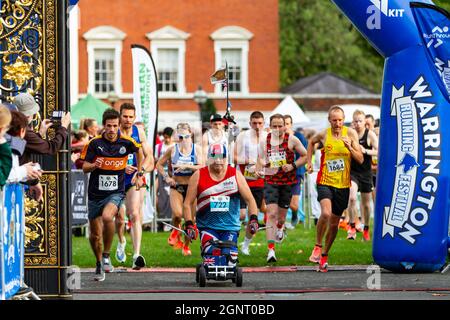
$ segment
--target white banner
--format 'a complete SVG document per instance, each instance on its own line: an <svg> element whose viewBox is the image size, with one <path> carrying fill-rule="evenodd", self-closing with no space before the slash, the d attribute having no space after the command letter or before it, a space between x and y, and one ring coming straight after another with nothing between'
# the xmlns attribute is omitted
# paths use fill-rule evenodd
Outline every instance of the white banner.
<svg viewBox="0 0 450 320"><path fill-rule="evenodd" d="M154 144L157 127L158 103L157 74L150 52L144 47L139 45L132 45L133 75L133 102L136 108L136 121L143 121L145 128L148 142L152 149L156 149ZM155 210L152 202L151 191L146 192L143 205L144 217L144 224L152 221ZM150 175L147 175L147 183L150 183Z"/></svg>
<svg viewBox="0 0 450 320"><path fill-rule="evenodd" d="M154 140L156 131L158 108L158 100L157 79L155 67L149 51L145 47L138 45L132 45L133 75L133 102L136 108L136 121L142 121L145 125L146 132L149 144L150 144L154 150Z"/></svg>

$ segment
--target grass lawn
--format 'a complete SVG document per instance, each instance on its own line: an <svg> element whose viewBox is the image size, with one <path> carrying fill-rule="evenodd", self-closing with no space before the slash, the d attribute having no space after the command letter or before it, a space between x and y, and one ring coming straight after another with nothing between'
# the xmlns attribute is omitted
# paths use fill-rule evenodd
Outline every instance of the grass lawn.
<svg viewBox="0 0 450 320"><path fill-rule="evenodd" d="M181 254L181 250L175 250L167 244L168 232L153 233L146 230L143 234L141 249L147 263L147 267L194 267L200 260L199 239L191 245L192 256L186 258ZM288 235L282 244L276 244L277 263L272 264L278 266L296 266L313 265L308 260L314 245L316 232L314 226L309 229L303 225L299 225L293 230L288 230ZM340 229L329 256L329 264L336 265L373 264L372 251L372 242L362 242L362 234L358 232L356 241L346 240L347 232ZM265 233L261 230L253 240L250 248L251 256L239 255L240 265L244 267L253 266L266 266L267 244L265 238ZM72 264L81 267L95 267L95 260L88 239L84 237L72 237ZM132 261L132 245L130 235L127 233L127 260L124 267L131 267ZM120 266L114 256L117 244L117 236L115 236L111 252L112 261L114 266ZM239 239L239 243L243 242L244 233L242 228Z"/></svg>

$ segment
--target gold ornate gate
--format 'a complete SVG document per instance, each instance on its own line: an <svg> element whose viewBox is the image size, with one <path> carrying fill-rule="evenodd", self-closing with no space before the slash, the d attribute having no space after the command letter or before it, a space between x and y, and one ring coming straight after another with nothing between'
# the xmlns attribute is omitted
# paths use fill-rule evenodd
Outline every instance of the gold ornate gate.
<svg viewBox="0 0 450 320"><path fill-rule="evenodd" d="M68 104L68 31L66 27L67 15L67 0L0 0L0 69L1 79L0 88L3 99L9 100L19 92L27 91L35 96L41 107L40 117L34 120L36 127L41 118L49 118L54 110L64 110ZM66 271L71 261L70 237L71 233L68 205L68 150L61 150L56 156L36 156L33 160L40 163L44 171L41 181L44 192L44 201L40 203L26 198L25 282L43 297L71 297L66 282ZM54 131L49 130L50 139Z"/></svg>

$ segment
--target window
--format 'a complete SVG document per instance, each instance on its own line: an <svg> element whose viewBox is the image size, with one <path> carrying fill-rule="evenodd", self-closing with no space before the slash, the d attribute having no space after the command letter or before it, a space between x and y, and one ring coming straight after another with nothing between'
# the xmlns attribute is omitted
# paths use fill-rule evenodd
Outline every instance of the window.
<svg viewBox="0 0 450 320"><path fill-rule="evenodd" d="M157 50L158 64L157 68L158 76L158 91L163 92L178 92L178 57L179 53L178 49L164 49L160 48Z"/></svg>
<svg viewBox="0 0 450 320"><path fill-rule="evenodd" d="M226 60L228 64L229 91L245 95L249 93L248 77L248 65L249 41L253 38L253 34L248 30L238 26L226 26L217 30L211 34L211 38L214 42L215 60L216 70L224 66ZM221 85L216 85L215 93L219 95L222 91Z"/></svg>
<svg viewBox="0 0 450 320"><path fill-rule="evenodd" d="M166 26L146 34L147 38L150 40L151 53L154 59L156 68L158 73L158 89L160 93L160 97L169 98L177 98L186 93L185 82L185 62L186 42L190 35L187 33L171 26Z"/></svg>
<svg viewBox="0 0 450 320"><path fill-rule="evenodd" d="M242 58L241 60L242 53L242 49L222 49L221 55L222 57L222 65L225 66L228 62L228 79L229 77L228 83L230 92L241 92L241 86Z"/></svg>
<svg viewBox="0 0 450 320"><path fill-rule="evenodd" d="M94 77L95 75L94 84L94 93L104 93L115 92L114 79L115 79L114 56L114 49L94 49Z"/></svg>
<svg viewBox="0 0 450 320"><path fill-rule="evenodd" d="M110 93L114 93L119 96L122 96L121 71L121 67L122 43L126 36L122 31L114 27L108 26L99 26L88 31L82 36L87 40L88 62L88 93L92 93L99 98L106 98Z"/></svg>

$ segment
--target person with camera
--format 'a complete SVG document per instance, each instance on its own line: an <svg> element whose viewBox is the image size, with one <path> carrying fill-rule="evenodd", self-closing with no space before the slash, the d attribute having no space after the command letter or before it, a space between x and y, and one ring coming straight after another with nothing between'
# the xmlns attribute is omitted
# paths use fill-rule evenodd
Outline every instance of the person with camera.
<svg viewBox="0 0 450 320"><path fill-rule="evenodd" d="M21 165L30 162L31 156L34 155L54 155L63 147L65 142L67 139L68 128L71 122L70 112L63 114L60 120L60 125L56 125L55 121L43 120L39 129L39 133L35 132L31 126L35 115L39 113L40 108L32 95L28 93L20 93L12 99L19 111L27 117L28 125L24 138L26 141L25 151L19 160ZM42 186L37 179L30 182L29 183L30 192L34 199L38 201L42 200ZM44 139L43 137L50 126L55 126L55 136L51 139Z"/></svg>

